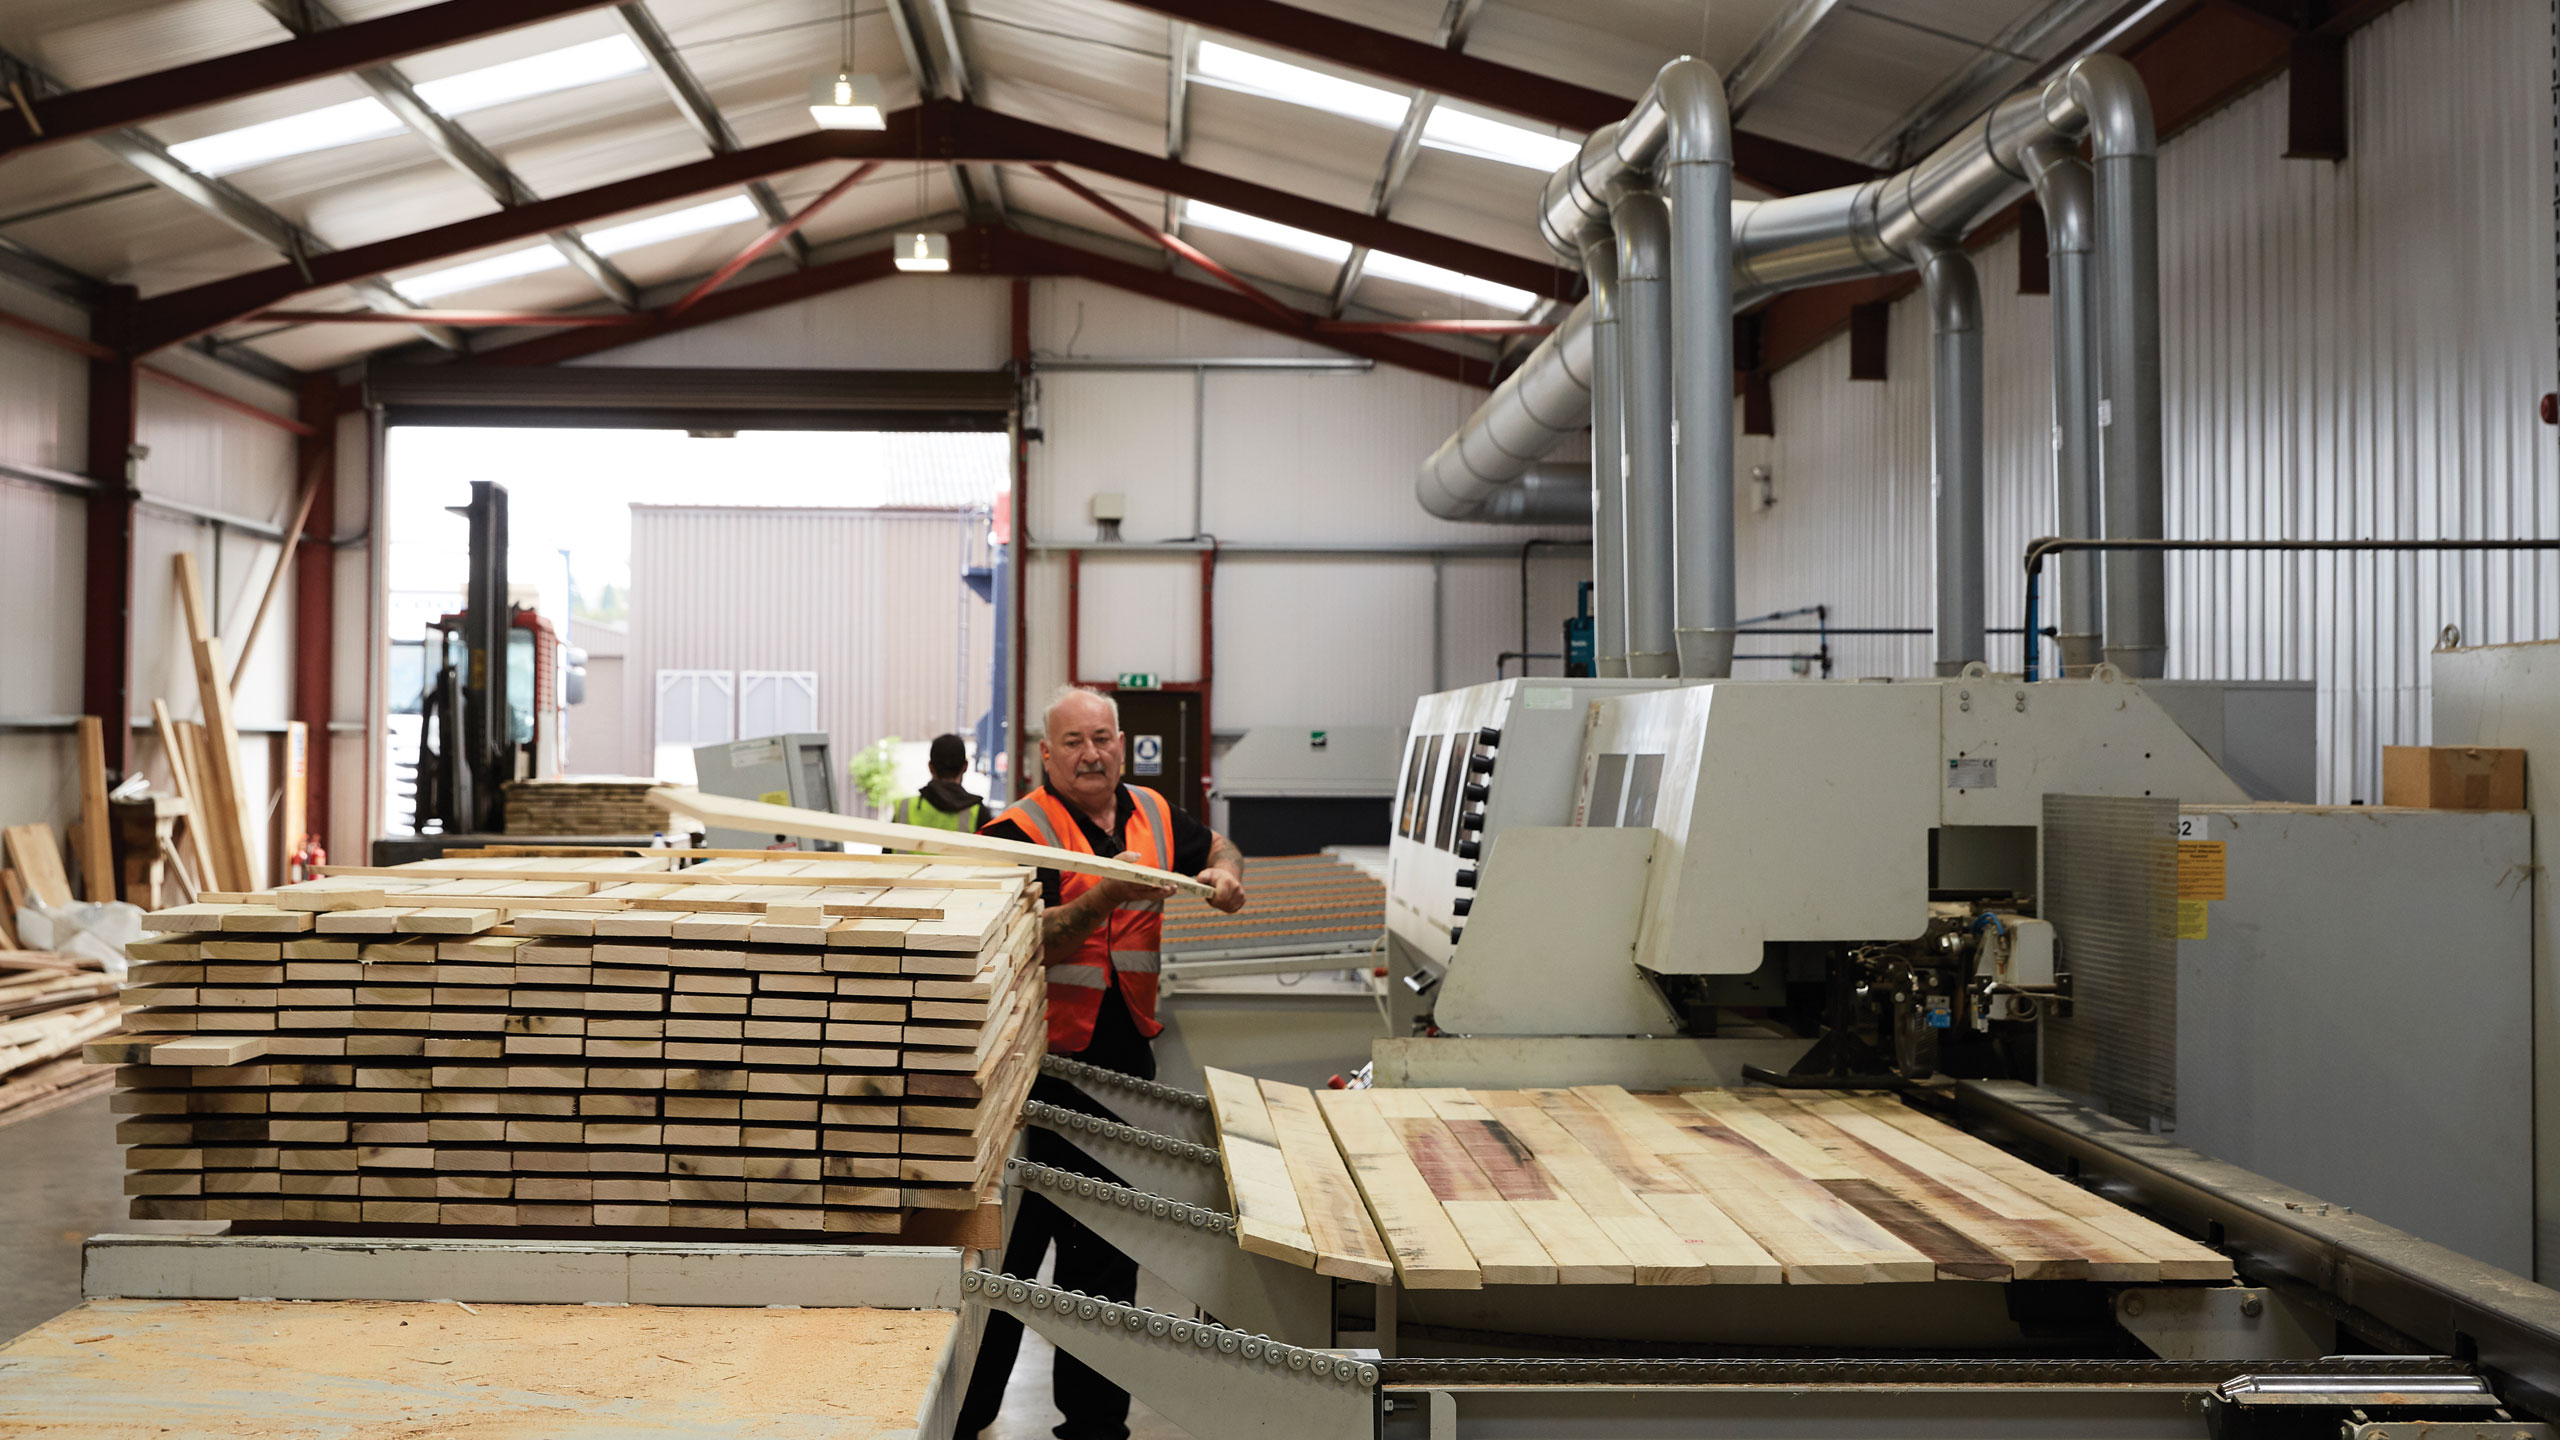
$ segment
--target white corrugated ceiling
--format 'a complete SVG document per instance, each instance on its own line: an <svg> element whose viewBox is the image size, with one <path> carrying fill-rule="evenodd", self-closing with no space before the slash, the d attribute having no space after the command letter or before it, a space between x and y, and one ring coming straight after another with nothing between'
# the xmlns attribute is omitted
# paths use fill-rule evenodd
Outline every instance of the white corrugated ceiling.
<svg viewBox="0 0 2560 1440"><path fill-rule="evenodd" d="M2076 38L2087 0L1676 0L1300 0L1308 10L1435 44L1457 29L1464 54L1632 98L1666 60L1694 51L1730 71L1784 11L1823 10L1810 42L1748 109L1746 129L1832 155L1888 164ZM414 56L395 68L538 196L565 194L703 159L707 146L635 44L624 16L608 6ZM1150 155L1168 152L1170 72L1204 41L1404 97L1394 82L1105 0L947 0L976 104ZM156 294L279 264L279 247L144 176L103 143L78 140L0 162L0 246L29 261ZM277 16L317 2L343 22L421 7L415 0L13 0L0 10L0 49L60 86L82 88L278 43L293 34ZM338 145L241 164L201 163L240 196L333 249L383 240L494 211L486 189L396 120ZM809 132L808 81L837 63L847 42L845 0L645 0L647 10L745 147ZM1181 122L1187 163L1356 211L1373 208L1395 137L1389 125L1195 77ZM976 214L944 165L888 164L801 232L821 258L878 247L900 225L1007 224L1126 255L1136 236L1027 167L980 167ZM1388 209L1401 224L1544 261L1532 218L1541 170L1425 144ZM718 266L769 224L739 190L681 200L584 226L586 242L654 304ZM423 306L515 311L596 310L615 303L538 237L386 277ZM1342 280L1342 254L1186 222L1178 200L1113 177L1078 175L1109 198L1303 307L1323 308ZM324 112L362 116L372 91L343 74L191 111L143 126L144 138L191 158L251 127ZM402 326L242 323L219 339L301 369L420 341ZM1376 263L1342 304L1354 319L1510 318L1500 306ZM916 103L919 88L887 6L864 4L851 23L858 69L880 75L892 109ZM590 57L600 70L553 92L492 99L470 87L566 53ZM796 212L846 173L831 163L768 179L780 206ZM1455 119L1503 118L1539 135L1574 142L1579 134L1458 102L1439 102ZM351 310L375 302L343 288L300 297L294 308ZM527 331L476 331L472 345L506 344ZM473 261L470 286L427 276ZM747 277L781 272L793 262L777 251ZM938 0L890 0L930 19ZM662 233L625 233L622 226L663 217Z"/></svg>

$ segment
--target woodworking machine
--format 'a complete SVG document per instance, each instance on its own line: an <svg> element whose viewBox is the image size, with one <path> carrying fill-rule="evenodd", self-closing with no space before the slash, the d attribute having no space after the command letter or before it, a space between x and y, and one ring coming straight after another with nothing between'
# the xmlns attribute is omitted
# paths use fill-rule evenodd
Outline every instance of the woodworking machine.
<svg viewBox="0 0 2560 1440"><path fill-rule="evenodd" d="M971 1305L1013 1315L1201 1440L1276 1436L1321 1440L1686 1436L2330 1436L2363 1440L2555 1440L2560 1409L2560 1294L2014 1080L1939 1082L1921 1102L1967 1129L2228 1253L2237 1283L1941 1280L1907 1285L1493 1285L1458 1291L1341 1280L1242 1248L1207 1097L1052 1058L1046 1067L1122 1118L1030 1103L1024 1117L1077 1145L1111 1180L1015 1160L1007 1183L1057 1205L1135 1258L1185 1303L1163 1312L980 1269L962 1277Z"/></svg>
<svg viewBox="0 0 2560 1440"><path fill-rule="evenodd" d="M1390 960L1411 1022L1425 1034L1474 1037L1824 1037L1799 1068L1824 1076L2033 1075L2033 1021L2065 1000L2053 926L2037 912L2046 796L2169 797L2196 803L2245 803L2244 793L2138 685L2112 675L2032 685L1975 670L1947 680L1796 682L1511 681L1424 698L1416 712L1389 869Z"/></svg>

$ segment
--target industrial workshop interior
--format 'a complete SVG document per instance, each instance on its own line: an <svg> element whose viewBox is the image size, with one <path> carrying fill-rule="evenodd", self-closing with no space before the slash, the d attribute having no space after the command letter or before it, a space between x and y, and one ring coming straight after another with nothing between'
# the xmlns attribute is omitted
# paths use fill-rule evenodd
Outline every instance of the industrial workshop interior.
<svg viewBox="0 0 2560 1440"><path fill-rule="evenodd" d="M0 1440L822 1440L2560 1440L2560 890L2536 833L2560 812L2560 0L0 0Z"/></svg>

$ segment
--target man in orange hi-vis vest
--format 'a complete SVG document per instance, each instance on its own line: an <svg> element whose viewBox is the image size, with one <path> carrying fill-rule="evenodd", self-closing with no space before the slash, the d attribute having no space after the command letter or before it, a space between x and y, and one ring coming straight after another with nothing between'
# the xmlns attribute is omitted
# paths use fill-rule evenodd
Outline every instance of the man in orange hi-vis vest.
<svg viewBox="0 0 2560 1440"><path fill-rule="evenodd" d="M982 830L983 834L1109 856L1196 877L1216 889L1208 904L1231 914L1245 906L1241 854L1233 844L1152 790L1122 784L1124 738L1114 701L1099 692L1068 686L1047 706L1041 748L1045 781ZM1160 942L1165 889L1041 869L1049 1053L1152 1080ZM1133 1301L1138 1264L1034 1192L1023 1191L1002 1267L1010 1275L1034 1276L1053 1243L1057 1251L1055 1284L1101 1298ZM1128 1394L1063 1351L1054 1361L1054 1398L1064 1420L1053 1432L1062 1440L1127 1440ZM1009 1317L990 1313L955 1432L973 1438L997 1417L1019 1344L1022 1325ZM1075 1146L1046 1129L1030 1128L1025 1143L1030 1160L1099 1178L1119 1179ZM1034 1084L1033 1098L1113 1119L1121 1118L1070 1084L1045 1075Z"/></svg>

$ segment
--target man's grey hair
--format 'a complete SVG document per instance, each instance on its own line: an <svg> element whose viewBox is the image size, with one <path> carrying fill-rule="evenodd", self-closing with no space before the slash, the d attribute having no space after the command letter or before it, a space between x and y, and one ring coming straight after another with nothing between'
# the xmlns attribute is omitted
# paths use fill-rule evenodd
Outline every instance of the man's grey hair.
<svg viewBox="0 0 2560 1440"><path fill-rule="evenodd" d="M1092 688L1069 683L1059 686L1049 697L1042 710L1042 734L1044 738L1054 730L1049 720L1059 706L1076 697L1087 697L1100 701L1111 710L1113 730L1120 729L1120 715L1114 695Z"/></svg>

